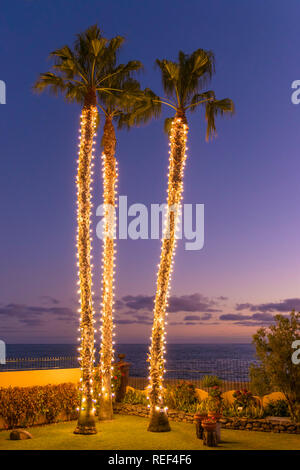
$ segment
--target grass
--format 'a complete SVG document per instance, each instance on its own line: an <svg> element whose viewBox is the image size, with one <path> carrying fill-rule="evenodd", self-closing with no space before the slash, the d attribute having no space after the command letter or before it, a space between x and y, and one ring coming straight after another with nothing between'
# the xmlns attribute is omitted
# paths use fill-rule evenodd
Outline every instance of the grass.
<svg viewBox="0 0 300 470"><path fill-rule="evenodd" d="M34 427L29 430L33 436L33 440L9 441L9 431L0 431L0 450L132 450L206 450L201 440L196 439L194 424L171 422L172 432L166 433L151 433L146 431L148 420L141 417L117 415L113 421L98 424L99 433L95 435L85 436L73 434L76 422L70 422ZM222 442L216 450L300 450L300 445L299 435L255 432L232 430L222 430Z"/></svg>

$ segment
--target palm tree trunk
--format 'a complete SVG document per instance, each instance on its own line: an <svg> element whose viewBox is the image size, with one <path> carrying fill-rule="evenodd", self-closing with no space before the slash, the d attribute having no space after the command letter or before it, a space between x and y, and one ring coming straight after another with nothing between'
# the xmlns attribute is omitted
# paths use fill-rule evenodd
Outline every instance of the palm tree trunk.
<svg viewBox="0 0 300 470"><path fill-rule="evenodd" d="M79 434L92 434L97 433L94 414L93 384L94 366L94 327L92 297L91 247L90 228L91 200L91 163L93 156L93 141L95 133L97 112L96 103L96 94L91 92L87 97L82 111L81 120L80 143L78 164L77 185L77 219L78 223L77 236L77 251L79 274L79 281L81 306L80 311L81 315L80 322L81 344L79 349L80 353L81 374L80 395L80 403L78 423L74 433Z"/></svg>
<svg viewBox="0 0 300 470"><path fill-rule="evenodd" d="M103 187L105 215L104 220L103 257L102 286L102 315L101 338L100 365L101 388L100 392L99 409L99 420L110 420L113 418L112 397L112 386L111 382L113 355L113 315L114 293L114 270L115 244L114 240L115 222L115 208L117 173L117 166L115 156L116 141L115 132L111 117L107 115L104 127L103 140L103 152L102 156L103 162Z"/></svg>
<svg viewBox="0 0 300 470"><path fill-rule="evenodd" d="M164 405L163 392L163 378L165 366L164 354L165 352L165 325L166 313L174 254L176 245L176 229L179 218L179 213L183 190L183 181L187 132L188 128L185 116L180 109L176 114L173 121L170 137L170 154L169 163L168 194L167 203L168 207L166 223L163 236L160 261L157 279L157 287L154 308L154 316L152 332L152 341L149 354L150 370L149 398L150 402L150 421L148 430L154 432L159 432L170 431L170 427L167 415L167 409Z"/></svg>

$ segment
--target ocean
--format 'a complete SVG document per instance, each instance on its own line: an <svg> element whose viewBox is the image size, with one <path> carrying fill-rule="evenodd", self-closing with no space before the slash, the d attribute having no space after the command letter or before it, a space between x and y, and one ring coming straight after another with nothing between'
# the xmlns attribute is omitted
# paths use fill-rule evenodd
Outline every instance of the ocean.
<svg viewBox="0 0 300 470"><path fill-rule="evenodd" d="M207 374L214 374L225 380L248 380L249 363L254 362L254 346L249 344L167 344L166 362L167 378L195 379ZM77 345L67 344L8 344L6 351L7 359L35 359L31 362L26 361L10 365L14 370L21 368L44 368L77 367ZM118 353L125 354L125 360L131 364L130 375L136 377L147 377L148 371L147 355L149 346L145 344L120 344L115 347L117 360ZM46 358L52 358L49 362ZM5 370L3 365L0 369Z"/></svg>

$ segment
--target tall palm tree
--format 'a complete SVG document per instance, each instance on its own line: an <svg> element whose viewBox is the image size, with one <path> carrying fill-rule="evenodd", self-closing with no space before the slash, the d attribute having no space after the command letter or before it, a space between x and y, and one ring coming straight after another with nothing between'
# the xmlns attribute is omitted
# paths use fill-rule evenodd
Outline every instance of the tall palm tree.
<svg viewBox="0 0 300 470"><path fill-rule="evenodd" d="M154 306L154 316L152 332L152 339L149 356L150 368L149 398L150 402L150 421L148 430L155 432L169 431L170 427L163 398L163 387L165 342L165 323L174 253L176 245L176 228L179 220L180 208L183 192L184 169L186 160L186 145L188 130L188 125L186 115L187 111L194 111L200 106L204 107L207 126L206 135L207 140L216 134L215 116L234 112L233 102L229 99L216 100L213 90L203 91L204 86L211 78L214 72L214 56L212 52L199 49L189 55L179 52L177 63L167 60L157 60L156 62L161 71L163 88L167 98L160 98L161 103L171 108L175 113L173 118L168 118L165 123L165 129L169 134L169 142L170 146L167 207L166 223L163 235Z"/></svg>
<svg viewBox="0 0 300 470"><path fill-rule="evenodd" d="M80 336L81 344L79 349L80 353L81 375L79 419L74 433L87 434L96 433L93 381L94 371L94 313L92 301L91 242L90 234L92 166L94 140L98 118L97 103L97 92L110 94L114 92L106 83L106 79L110 76L109 70L114 59L112 52L115 44L122 42L122 38L118 37L111 40L109 48L107 39L103 38L99 29L96 24L77 36L73 49L65 46L52 52L51 56L54 60L54 64L49 72L41 74L34 87L36 91L41 92L46 89L55 94L61 93L67 101L79 103L82 107L80 122L80 134L77 181L77 250L79 278L80 310Z"/></svg>
<svg viewBox="0 0 300 470"><path fill-rule="evenodd" d="M146 122L160 113L160 105L153 102L153 98L157 98L149 89L141 90L139 83L131 77L131 72L142 67L140 62L135 61L127 64L112 67L111 76L105 83L112 89L121 91L109 94L98 91L99 107L105 118L102 141L103 187L104 213L103 253L102 260L103 269L102 276L102 298L100 370L101 383L99 405L99 419L110 420L113 416L112 399L113 393L111 379L112 372L114 327L113 320L114 294L114 267L115 247L114 236L116 219L115 214L117 191L117 180L118 176L117 163L115 156L116 148L116 136L114 122L118 125L119 130L124 127L128 128Z"/></svg>

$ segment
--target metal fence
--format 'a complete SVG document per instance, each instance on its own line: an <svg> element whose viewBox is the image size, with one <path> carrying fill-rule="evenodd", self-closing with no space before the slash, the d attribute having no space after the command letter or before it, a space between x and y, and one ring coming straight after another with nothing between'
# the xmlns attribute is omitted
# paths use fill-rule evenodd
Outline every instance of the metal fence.
<svg viewBox="0 0 300 470"><path fill-rule="evenodd" d="M215 375L223 381L222 387L223 391L243 388L249 388L249 371L250 365L254 361L244 361L237 359L217 359L214 360L168 361L168 367L165 374L165 384L175 384L183 380L190 381L195 384L197 388L205 388L202 384L203 377L207 375ZM22 358L8 358L5 364L0 364L0 372L11 371L56 369L79 368L78 358L74 356L67 357L44 357ZM145 362L144 367L137 367L132 363L130 369L129 385L138 389L144 389L148 384L148 374L147 363Z"/></svg>
<svg viewBox="0 0 300 470"><path fill-rule="evenodd" d="M238 359L218 359L216 360L204 360L178 361L174 362L168 361L168 367L164 376L166 384L175 384L183 380L190 381L198 388L206 388L202 385L203 377L207 375L215 375L223 381L222 388L225 391L234 389L249 388L249 372L250 366L253 361L242 361ZM144 389L148 383L146 376L145 370L141 369L137 369L132 365L130 372L129 386L139 389Z"/></svg>
<svg viewBox="0 0 300 470"><path fill-rule="evenodd" d="M5 364L0 364L0 372L11 371L33 370L50 369L57 369L78 368L79 366L78 358L73 356L67 357L45 357L23 358L7 358Z"/></svg>

